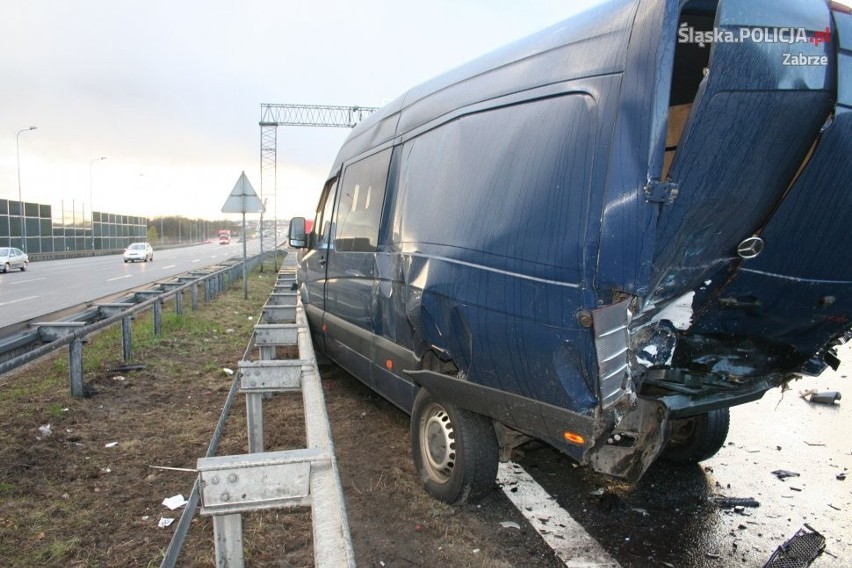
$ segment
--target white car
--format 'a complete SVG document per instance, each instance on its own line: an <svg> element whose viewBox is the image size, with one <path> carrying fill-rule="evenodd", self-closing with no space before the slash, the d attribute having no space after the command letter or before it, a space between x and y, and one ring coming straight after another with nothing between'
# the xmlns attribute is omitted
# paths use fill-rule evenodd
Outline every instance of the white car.
<svg viewBox="0 0 852 568"><path fill-rule="evenodd" d="M9 271L14 268L18 268L22 271L26 270L28 263L28 255L18 248L8 247L0 248L0 268L4 273Z"/></svg>
<svg viewBox="0 0 852 568"><path fill-rule="evenodd" d="M124 262L134 262L138 260L146 262L153 261L153 250L149 243L145 242L140 243L134 243L128 246L128 247L124 252Z"/></svg>

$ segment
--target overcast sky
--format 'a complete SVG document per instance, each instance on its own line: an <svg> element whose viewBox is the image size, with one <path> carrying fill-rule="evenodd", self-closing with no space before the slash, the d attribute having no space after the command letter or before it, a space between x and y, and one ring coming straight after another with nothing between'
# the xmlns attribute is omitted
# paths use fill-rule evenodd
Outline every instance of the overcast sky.
<svg viewBox="0 0 852 568"><path fill-rule="evenodd" d="M261 103L288 103L381 106L413 86L491 50L556 23L599 0L432 0L425 2L378 0L347 1L224 0L0 0L0 198L18 200L16 133L34 124L38 129L18 135L22 199L66 208L89 209L146 216L178 214L192 217L221 218L220 208L243 170L260 193L259 122ZM347 133L345 129L278 128L278 216L310 214L337 150Z"/></svg>

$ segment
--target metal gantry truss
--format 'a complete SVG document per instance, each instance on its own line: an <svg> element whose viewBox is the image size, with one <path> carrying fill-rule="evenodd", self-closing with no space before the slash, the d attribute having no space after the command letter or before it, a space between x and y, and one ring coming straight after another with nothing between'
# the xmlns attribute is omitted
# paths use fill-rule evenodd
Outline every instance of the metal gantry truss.
<svg viewBox="0 0 852 568"><path fill-rule="evenodd" d="M277 130L279 126L322 127L352 128L378 108L374 107L288 104L267 104L261 103L260 134L260 156L261 178L260 184L261 200L266 201L267 195L271 193L273 198L273 211L275 212L274 245L277 249ZM261 257L263 249L263 220L261 216Z"/></svg>

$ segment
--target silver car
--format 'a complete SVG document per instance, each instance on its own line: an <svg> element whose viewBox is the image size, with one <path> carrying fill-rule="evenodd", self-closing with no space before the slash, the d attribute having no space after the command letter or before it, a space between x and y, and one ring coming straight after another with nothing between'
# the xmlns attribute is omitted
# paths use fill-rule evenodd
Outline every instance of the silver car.
<svg viewBox="0 0 852 568"><path fill-rule="evenodd" d="M153 250L149 243L145 242L131 244L124 252L124 262L134 262L138 260L147 262L149 261L153 261Z"/></svg>
<svg viewBox="0 0 852 568"><path fill-rule="evenodd" d="M18 248L9 247L0 248L0 268L2 268L2 272L9 272L11 269L18 268L22 271L26 270L28 263L28 255Z"/></svg>

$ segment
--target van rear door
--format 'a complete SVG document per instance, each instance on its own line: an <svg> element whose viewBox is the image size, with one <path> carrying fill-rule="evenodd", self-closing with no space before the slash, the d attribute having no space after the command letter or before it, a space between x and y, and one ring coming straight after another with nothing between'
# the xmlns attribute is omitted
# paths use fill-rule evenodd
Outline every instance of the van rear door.
<svg viewBox="0 0 852 568"><path fill-rule="evenodd" d="M749 367L745 360L720 361L746 344L768 356L760 359L774 370L796 370L813 352L848 329L852 306L852 264L848 260L852 229L847 217L852 208L852 165L847 157L852 144L852 66L848 49L852 38L849 14L832 14L822 1L784 0L767 5L746 0L722 0L716 19L718 43L714 43L708 73L700 85L670 171L670 178L678 187L677 199L661 211L653 263L651 303L662 304L693 292L691 337L697 337L692 354L710 368L720 365L746 375L767 371ZM711 362L700 343L710 337L731 345L731 351L719 350Z"/></svg>

